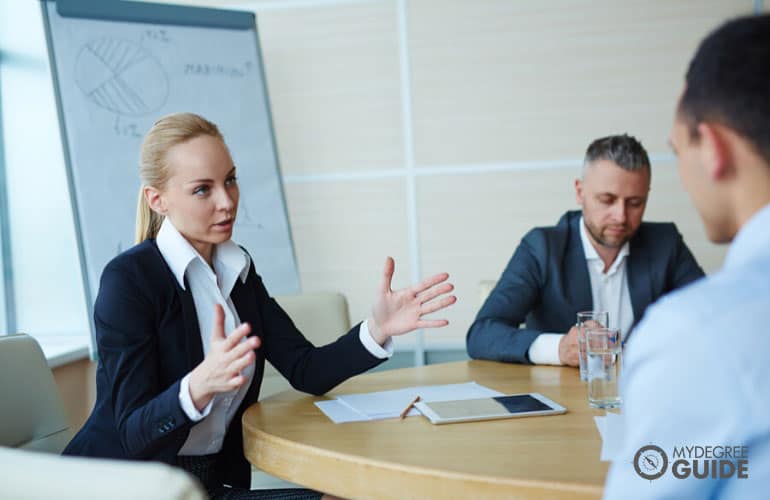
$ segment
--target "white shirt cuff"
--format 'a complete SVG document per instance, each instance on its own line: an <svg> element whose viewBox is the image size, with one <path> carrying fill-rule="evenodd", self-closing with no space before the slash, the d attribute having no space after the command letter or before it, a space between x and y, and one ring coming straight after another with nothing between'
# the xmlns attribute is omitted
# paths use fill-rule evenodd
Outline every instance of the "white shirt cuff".
<svg viewBox="0 0 770 500"><path fill-rule="evenodd" d="M562 365L559 356L559 344L564 334L546 333L541 333L531 345L529 349L528 354L530 361L535 364Z"/></svg>
<svg viewBox="0 0 770 500"><path fill-rule="evenodd" d="M180 385L179 398L180 405L185 413L193 422L197 422L209 415L213 404L213 398L205 407L202 412L198 412L198 411L193 403L189 390L189 384L190 374L188 373L181 381Z"/></svg>
<svg viewBox="0 0 770 500"><path fill-rule="evenodd" d="M394 351L392 338L388 338L383 346L380 346L372 337L368 328L368 320L361 323L359 330L359 338L364 347L374 356L380 359L386 359L391 357Z"/></svg>

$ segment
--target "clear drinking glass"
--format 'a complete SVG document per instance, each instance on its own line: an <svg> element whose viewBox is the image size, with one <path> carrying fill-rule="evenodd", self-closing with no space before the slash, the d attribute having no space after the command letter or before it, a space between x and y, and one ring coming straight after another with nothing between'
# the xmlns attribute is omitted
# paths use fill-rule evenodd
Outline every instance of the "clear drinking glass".
<svg viewBox="0 0 770 500"><path fill-rule="evenodd" d="M619 392L619 378L621 367L622 348L620 334L617 329L599 328L586 328L585 332L587 360L588 392L589 406L603 409L620 407L621 403Z"/></svg>
<svg viewBox="0 0 770 500"><path fill-rule="evenodd" d="M587 381L586 362L586 350L585 331L586 327L605 328L609 326L608 316L608 312L604 311L583 311L577 313L577 321L576 326L578 330L579 368L581 381Z"/></svg>

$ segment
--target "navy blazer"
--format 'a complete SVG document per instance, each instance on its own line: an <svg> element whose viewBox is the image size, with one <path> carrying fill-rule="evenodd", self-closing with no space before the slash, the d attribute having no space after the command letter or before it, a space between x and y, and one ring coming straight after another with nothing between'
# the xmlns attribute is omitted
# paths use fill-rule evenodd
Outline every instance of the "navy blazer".
<svg viewBox="0 0 770 500"><path fill-rule="evenodd" d="M94 317L99 358L97 373L97 398L94 410L85 424L65 449L64 454L110 458L155 460L175 465L177 455L194 424L179 405L180 380L203 360L203 347L193 299L189 286L181 287L162 256L154 240L148 240L115 257L104 269L94 309ZM248 489L250 482L250 467L243 454L241 419L244 410L258 399L266 358L296 389L318 395L323 394L341 382L378 364L382 361L368 352L359 340L359 325L328 346L315 347L299 332L289 317L268 294L252 263L245 283L238 278L230 296L241 320L252 325L252 334L261 338L252 382L225 435L218 474L223 483Z"/></svg>
<svg viewBox="0 0 770 500"><path fill-rule="evenodd" d="M565 333L575 324L577 311L592 310L592 295L588 269L580 235L581 211L569 211L562 216L556 226L533 229L523 238L495 287L486 300L465 337L469 355L474 358L508 362L529 363L528 352L531 345L541 333ZM673 223L655 223L643 222L630 241L630 251L627 263L627 277L635 325L641 318L645 309L662 295L702 277L703 273ZM526 321L526 328L518 327Z"/></svg>

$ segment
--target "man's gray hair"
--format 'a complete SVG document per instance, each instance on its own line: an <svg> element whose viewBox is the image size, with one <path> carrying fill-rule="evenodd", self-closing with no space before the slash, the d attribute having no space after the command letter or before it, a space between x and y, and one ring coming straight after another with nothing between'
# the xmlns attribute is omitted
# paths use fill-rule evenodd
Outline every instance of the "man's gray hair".
<svg viewBox="0 0 770 500"><path fill-rule="evenodd" d="M608 160L613 162L623 169L630 171L640 171L646 169L651 174L649 157L641 143L635 138L627 134L621 135L612 135L594 140L588 147L585 157L583 169L583 174L588 166L599 160Z"/></svg>

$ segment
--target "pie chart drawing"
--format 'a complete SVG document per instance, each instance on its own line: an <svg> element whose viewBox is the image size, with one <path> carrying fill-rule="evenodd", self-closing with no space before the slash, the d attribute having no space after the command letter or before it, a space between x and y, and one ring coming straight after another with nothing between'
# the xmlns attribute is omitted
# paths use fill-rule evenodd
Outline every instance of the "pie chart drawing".
<svg viewBox="0 0 770 500"><path fill-rule="evenodd" d="M156 111L164 105L168 96L169 86L167 74L160 62L146 49L136 43L116 38L103 37L89 42L83 46L77 57L75 68L75 77L77 85L90 100L99 106L124 116L138 117Z"/></svg>

